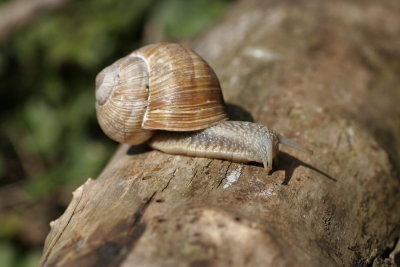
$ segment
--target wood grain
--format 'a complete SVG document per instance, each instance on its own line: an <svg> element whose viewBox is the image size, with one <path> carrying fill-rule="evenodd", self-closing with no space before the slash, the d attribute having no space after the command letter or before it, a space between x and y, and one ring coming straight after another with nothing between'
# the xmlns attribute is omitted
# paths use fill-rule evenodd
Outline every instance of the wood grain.
<svg viewBox="0 0 400 267"><path fill-rule="evenodd" d="M99 177L89 180L75 191L73 200L64 215L52 223L40 266L362 266L394 261L396 255L389 257L399 237L400 208L399 155L400 137L399 118L400 28L399 3L395 1L325 1L307 0L299 1L246 0L237 2L215 26L191 42L193 48L208 61L220 78L226 102L239 106L231 116L240 117L249 112L257 123L266 125L314 150L312 157L287 147L278 155L276 164L270 176L261 165L243 165L226 161L170 155L151 150L144 145L136 147L121 146Z"/></svg>

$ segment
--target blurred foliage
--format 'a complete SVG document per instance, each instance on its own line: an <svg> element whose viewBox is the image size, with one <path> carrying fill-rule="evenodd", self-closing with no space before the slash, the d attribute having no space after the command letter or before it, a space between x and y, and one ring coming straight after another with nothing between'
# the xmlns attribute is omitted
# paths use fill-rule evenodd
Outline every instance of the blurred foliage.
<svg viewBox="0 0 400 267"><path fill-rule="evenodd" d="M132 50L144 44L143 35L149 40L179 40L193 36L214 21L232 0L168 0L162 1L150 0L98 0L78 1L74 0L57 11L44 15L15 32L5 40L0 42L0 131L0 230L0 262L8 266L34 266L41 252L29 247L29 242L24 242L18 234L23 226L24 211L58 189L64 187L70 190L80 184L89 177L96 177L117 145L104 136L96 122L94 104L94 80L97 73L103 68ZM7 191L10 185L18 185L14 187L30 196L24 198L27 203L18 203L18 207L3 205L14 202L8 198L5 202L3 191ZM48 217L36 219L45 220L46 226L49 220L57 218L65 207L60 208L49 207ZM16 245L23 243L22 251ZM1 5L7 2L0 0Z"/></svg>
<svg viewBox="0 0 400 267"><path fill-rule="evenodd" d="M13 246L8 242L0 242L0 260L1 266L12 266L19 267L32 266L36 266L40 259L41 255L41 251L38 249L33 249L28 252L23 252L19 251Z"/></svg>
<svg viewBox="0 0 400 267"><path fill-rule="evenodd" d="M229 1L199 1L201 0L194 1L171 0L167 1L160 1L152 8L148 22L150 26L154 26L149 29L155 31L161 36L161 39L187 38L200 31L210 24L226 7L226 6Z"/></svg>

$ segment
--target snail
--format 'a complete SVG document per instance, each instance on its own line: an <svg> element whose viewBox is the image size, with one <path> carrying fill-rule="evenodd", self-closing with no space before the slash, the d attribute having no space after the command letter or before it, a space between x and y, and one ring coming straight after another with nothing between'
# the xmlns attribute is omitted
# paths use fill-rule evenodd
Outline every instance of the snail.
<svg viewBox="0 0 400 267"><path fill-rule="evenodd" d="M96 77L96 111L99 124L107 136L118 142L134 145L140 144L147 141L152 148L166 153L202 157L223 159L238 162L260 162L268 172L272 169L272 162L278 151L280 144L285 144L300 150L308 152L313 152L297 144L265 126L251 122L239 121L229 121L226 112L222 93L216 74L206 61L193 51L179 44L169 43L159 43L145 46L136 50L102 70Z"/></svg>

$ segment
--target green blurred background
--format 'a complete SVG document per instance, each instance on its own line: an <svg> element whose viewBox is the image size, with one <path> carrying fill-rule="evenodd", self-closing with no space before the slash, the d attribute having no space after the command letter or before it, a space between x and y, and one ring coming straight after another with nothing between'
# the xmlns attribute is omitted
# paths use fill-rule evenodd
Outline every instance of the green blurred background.
<svg viewBox="0 0 400 267"><path fill-rule="evenodd" d="M35 266L38 262L45 237L49 230L48 223L62 215L72 196L71 192L88 178L97 176L118 145L103 135L96 122L94 104L94 78L100 70L131 51L149 42L166 41L182 41L198 33L214 22L230 4L233 0L167 0L163 1L135 0L90 0L86 1L64 0L61 6L25 18L5 34L0 31L0 148L0 266ZM16 2L0 0L0 12ZM21 5L21 9L29 5Z"/></svg>

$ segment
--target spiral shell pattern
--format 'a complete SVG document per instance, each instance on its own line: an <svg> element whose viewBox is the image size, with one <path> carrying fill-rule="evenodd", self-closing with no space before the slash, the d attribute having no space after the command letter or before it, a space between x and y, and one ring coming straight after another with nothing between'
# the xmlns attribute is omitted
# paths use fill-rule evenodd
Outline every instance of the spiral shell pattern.
<svg viewBox="0 0 400 267"><path fill-rule="evenodd" d="M153 134L155 130L182 131L192 131L204 129L226 119L225 107L222 94L218 80L212 68L196 53L178 44L162 43L145 46L119 60L99 73L96 79L96 107L99 123L104 132L111 138L121 143L138 144L148 140Z"/></svg>
<svg viewBox="0 0 400 267"><path fill-rule="evenodd" d="M119 60L99 73L96 78L96 110L99 123L104 132L112 139L122 143L135 144L139 144L145 141L151 137L154 131L149 130L145 130L141 128L142 122L147 105L148 93L148 73L146 64L142 59L128 56Z"/></svg>

